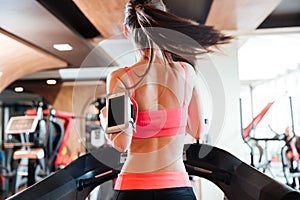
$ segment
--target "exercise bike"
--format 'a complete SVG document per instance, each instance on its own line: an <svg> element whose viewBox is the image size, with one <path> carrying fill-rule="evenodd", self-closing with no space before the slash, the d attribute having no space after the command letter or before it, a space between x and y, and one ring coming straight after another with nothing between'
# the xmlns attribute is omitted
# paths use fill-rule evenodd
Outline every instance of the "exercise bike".
<svg viewBox="0 0 300 200"><path fill-rule="evenodd" d="M10 183L10 189L13 194L17 192L19 188L24 186L28 187L39 181L47 176L55 170L54 162L56 158L64 136L64 128L62 122L56 117L56 111L52 108L46 110L43 102L39 102L35 110L27 110L25 116L17 116L10 118L9 122L6 129L6 133L14 136L18 136L22 139L18 142L7 141L5 145L8 152L10 152L8 158L8 163L11 160L12 165L11 170L12 175Z"/></svg>

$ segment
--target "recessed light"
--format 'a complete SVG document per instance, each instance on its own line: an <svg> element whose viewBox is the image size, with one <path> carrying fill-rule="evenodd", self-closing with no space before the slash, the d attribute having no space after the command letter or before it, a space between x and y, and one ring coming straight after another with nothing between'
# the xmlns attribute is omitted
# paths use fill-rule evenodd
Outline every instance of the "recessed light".
<svg viewBox="0 0 300 200"><path fill-rule="evenodd" d="M24 88L22 87L15 87L14 90L16 92L23 92L24 90Z"/></svg>
<svg viewBox="0 0 300 200"><path fill-rule="evenodd" d="M53 47L54 48L59 51L69 51L73 50L73 47L69 44L54 44Z"/></svg>
<svg viewBox="0 0 300 200"><path fill-rule="evenodd" d="M53 79L49 79L45 82L49 85L54 85L58 82L57 81Z"/></svg>

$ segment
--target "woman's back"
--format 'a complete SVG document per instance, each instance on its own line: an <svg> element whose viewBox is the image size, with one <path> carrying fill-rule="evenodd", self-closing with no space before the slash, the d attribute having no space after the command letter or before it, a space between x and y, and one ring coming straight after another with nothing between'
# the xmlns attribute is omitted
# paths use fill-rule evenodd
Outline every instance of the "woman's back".
<svg viewBox="0 0 300 200"><path fill-rule="evenodd" d="M147 61L142 60L142 61L135 64L130 68L130 72L128 73L123 69L118 70L120 78L127 88L132 88L129 93L135 92L135 100L138 106L138 111L148 111L168 109L177 108L182 106L186 98L190 99L191 93L191 88L185 88L185 86L191 86L192 83L188 83L189 80L186 80L186 71L191 74L193 70L190 66L186 64L174 63L172 67L164 65L163 61L151 63L151 66L148 72L146 72L147 68ZM186 66L186 70L185 71L184 66ZM143 75L146 73L145 77Z"/></svg>
<svg viewBox="0 0 300 200"><path fill-rule="evenodd" d="M123 173L143 173L169 171L185 171L182 161L182 153L184 141L187 112L187 106L191 97L193 85L191 79L194 75L193 69L189 65L181 63L173 63L172 66L166 66L163 61L156 59L151 63L151 67L148 72L144 75L147 69L147 60L142 60L134 65L128 70L123 69L119 69L116 73L126 88L130 88L130 94L133 98L133 102L136 106L136 134L141 137L135 137L135 132L130 146L127 160L123 168ZM150 121L148 125L140 121L146 117L143 116L147 116L146 121ZM168 126L176 126L177 120L180 124L176 127L165 127L164 124L172 124ZM144 135L147 131L152 135Z"/></svg>

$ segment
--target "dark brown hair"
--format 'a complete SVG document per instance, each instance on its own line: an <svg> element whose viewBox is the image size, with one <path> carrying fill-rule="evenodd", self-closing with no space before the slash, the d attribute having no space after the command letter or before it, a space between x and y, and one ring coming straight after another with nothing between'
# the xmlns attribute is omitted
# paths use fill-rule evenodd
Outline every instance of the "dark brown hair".
<svg viewBox="0 0 300 200"><path fill-rule="evenodd" d="M158 48L162 53L168 62L172 62L175 58L186 61L194 65L198 55L212 51L211 47L221 44L228 43L232 37L224 35L219 31L210 26L206 26L189 19L182 18L166 11L163 2L160 0L131 0L126 4L125 17L125 21L124 21L135 44L139 48L150 48L151 56L153 56L153 48Z"/></svg>

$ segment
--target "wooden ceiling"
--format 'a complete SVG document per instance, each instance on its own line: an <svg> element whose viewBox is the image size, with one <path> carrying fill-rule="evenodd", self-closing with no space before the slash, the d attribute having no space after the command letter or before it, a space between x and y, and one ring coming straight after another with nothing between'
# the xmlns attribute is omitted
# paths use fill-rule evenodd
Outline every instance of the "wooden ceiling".
<svg viewBox="0 0 300 200"><path fill-rule="evenodd" d="M270 14L279 4L282 0L269 0L265 1L257 0L241 0L243 1L235 0L236 1L228 0L221 0L223 1L214 0L207 19L206 24L212 25L221 30L236 30L242 32L246 32L255 30Z"/></svg>
<svg viewBox="0 0 300 200"><path fill-rule="evenodd" d="M50 9L50 4L51 0L22 0L22 4L19 0L0 0L0 76L0 92L15 80L19 79L28 74L43 70L77 67L97 67L108 66L111 58L106 53L104 49L99 48L95 49L97 42L111 38L122 33L122 29L124 10L127 0L63 0L62 3L66 2L70 5L75 4L73 10L77 10L93 25L97 32L91 37L80 35L80 32L88 29L82 28L79 32L76 27L71 25L76 23L76 19L72 21L72 13ZM262 23L276 8L283 0L267 0L263 1L259 0L201 0L165 0L166 4L173 8L170 11L176 14L187 14L200 15L204 5L208 7L205 24L212 25L221 30L227 30L239 32L254 32ZM69 43L75 46L74 51L64 52L59 52L53 49L53 43ZM68 22L64 17L64 14L70 14ZM93 57L88 63L86 57ZM52 7L59 6L59 2L57 5L51 5Z"/></svg>
<svg viewBox="0 0 300 200"><path fill-rule="evenodd" d="M72 0L98 30L104 38L108 38L112 37L121 33L123 29L122 24L123 24L124 12L125 5L127 1L128 0L100 0L102 1L96 0L83 1L81 0Z"/></svg>
<svg viewBox="0 0 300 200"><path fill-rule="evenodd" d="M237 0L217 0L208 2L212 2L205 24L212 25L221 30L253 31L262 23L279 4L282 0L269 0L265 1L257 0L245 0L241 1ZM89 1L73 0L79 8L94 25L97 28L104 38L109 38L122 32L122 28L124 8L127 0L91 0ZM192 8L200 2L203 4L208 1L198 1L192 0L193 1L165 0L166 3L171 4L177 4L178 7L185 7ZM179 15L185 15L185 13L175 13Z"/></svg>
<svg viewBox="0 0 300 200"><path fill-rule="evenodd" d="M1 46L0 55L0 71L1 69L0 78L0 91L4 90L7 85L28 74L38 71L49 69L58 68L62 68L67 67L67 63L64 61L53 56L26 42L0 29L0 42Z"/></svg>

